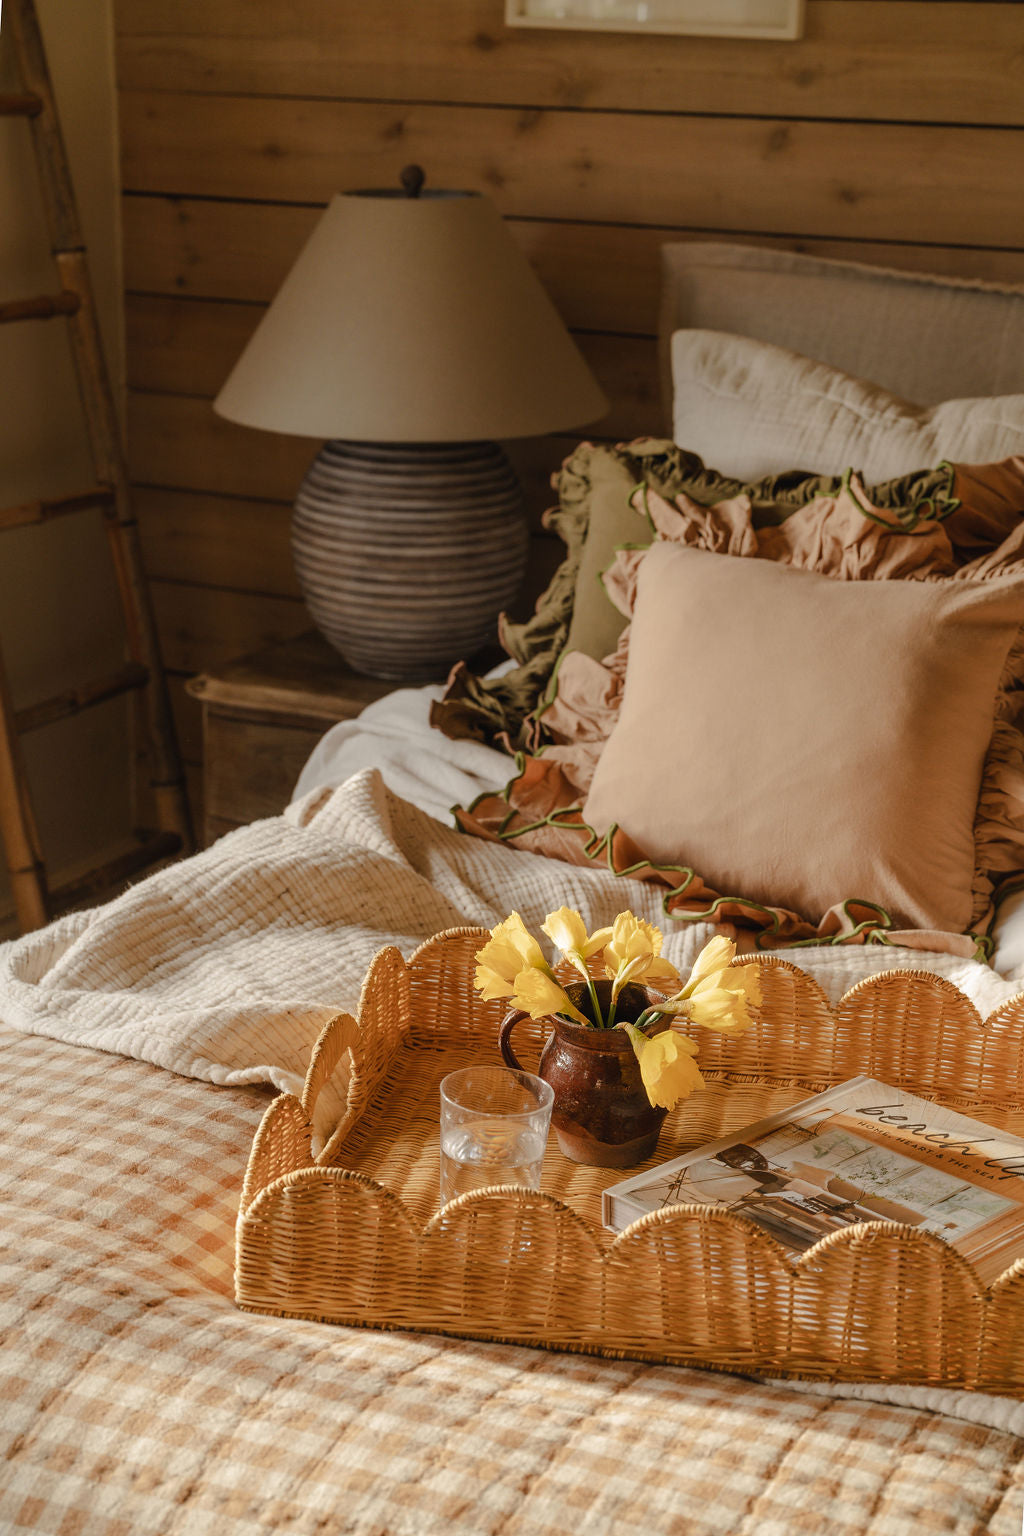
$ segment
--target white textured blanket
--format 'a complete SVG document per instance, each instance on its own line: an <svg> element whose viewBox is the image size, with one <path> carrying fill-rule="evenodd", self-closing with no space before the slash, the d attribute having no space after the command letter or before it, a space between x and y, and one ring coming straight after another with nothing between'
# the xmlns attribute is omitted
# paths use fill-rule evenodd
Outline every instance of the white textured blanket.
<svg viewBox="0 0 1024 1536"><path fill-rule="evenodd" d="M266 1081L297 1092L317 1033L332 1012L355 1009L366 964L383 944L394 943L406 954L432 932L463 924L493 925L515 907L532 926L561 903L580 908L593 926L609 921L625 905L656 922L661 913L654 888L464 837L389 792L372 769L334 790L315 791L280 817L241 828L198 856L158 872L106 907L74 915L0 949L0 1020L21 1030L154 1063L184 1075L226 1085ZM983 1015L1021 988L983 966L944 955L881 947L799 950L797 960L836 999L860 977L895 966L926 968L947 976L971 996ZM864 1394L945 1410L1005 1428L1020 1418L1013 1404L961 1394L867 1387ZM708 937L707 928L668 932L665 952L685 967Z"/></svg>
<svg viewBox="0 0 1024 1536"><path fill-rule="evenodd" d="M354 1011L367 964L380 947L393 942L407 955L423 939L448 927L470 924L492 926L516 908L533 927L561 903L580 909L593 926L609 922L625 906L665 927L656 888L466 837L391 793L375 770L364 770L339 788L314 791L279 817L242 827L197 856L159 871L104 907L73 915L0 948L0 1018L13 1027L147 1061L188 1076L230 1085L265 1081L294 1092L299 1089L314 1041L327 1018L341 1010ZM974 1000L983 1016L1022 988L974 961L883 946L788 951L836 999L860 977L897 966L931 969L950 978ZM712 930L700 924L666 932L665 952L680 968L689 964Z"/></svg>

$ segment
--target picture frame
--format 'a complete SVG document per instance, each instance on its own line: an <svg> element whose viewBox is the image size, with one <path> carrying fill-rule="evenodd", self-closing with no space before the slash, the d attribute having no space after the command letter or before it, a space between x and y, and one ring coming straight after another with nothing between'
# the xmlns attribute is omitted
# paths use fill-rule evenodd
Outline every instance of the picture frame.
<svg viewBox="0 0 1024 1536"><path fill-rule="evenodd" d="M786 41L798 39L803 35L805 0L506 0L506 25L557 30L575 30L706 36Z"/></svg>

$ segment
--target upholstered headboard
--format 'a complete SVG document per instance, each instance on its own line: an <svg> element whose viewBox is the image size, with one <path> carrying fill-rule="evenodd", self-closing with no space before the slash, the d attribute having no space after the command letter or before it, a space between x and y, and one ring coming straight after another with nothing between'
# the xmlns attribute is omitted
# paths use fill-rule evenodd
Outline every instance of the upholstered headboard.
<svg viewBox="0 0 1024 1536"><path fill-rule="evenodd" d="M770 249L708 242L662 246L661 357L665 401L671 401L668 339L681 327L730 332L772 343L876 383L907 400L926 406L953 397L1024 394L1024 288L912 273Z"/></svg>

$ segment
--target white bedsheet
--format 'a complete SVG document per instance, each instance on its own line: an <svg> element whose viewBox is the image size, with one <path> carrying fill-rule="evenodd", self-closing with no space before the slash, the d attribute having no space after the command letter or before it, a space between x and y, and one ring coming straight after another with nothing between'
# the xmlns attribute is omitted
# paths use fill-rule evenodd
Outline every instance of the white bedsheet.
<svg viewBox="0 0 1024 1536"><path fill-rule="evenodd" d="M339 786L360 769L378 768L388 788L442 822L452 825L451 806L469 803L482 793L503 786L513 774L513 764L508 755L472 741L452 741L429 724L430 703L443 695L443 684L398 690L366 708L356 720L341 722L327 731L305 764L293 792L293 802L316 788ZM507 669L509 662L491 676Z"/></svg>

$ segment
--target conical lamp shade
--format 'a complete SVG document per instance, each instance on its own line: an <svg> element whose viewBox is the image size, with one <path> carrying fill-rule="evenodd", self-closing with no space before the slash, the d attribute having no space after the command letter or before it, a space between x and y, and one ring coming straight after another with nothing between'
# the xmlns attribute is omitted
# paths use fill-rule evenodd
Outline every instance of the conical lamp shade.
<svg viewBox="0 0 1024 1536"><path fill-rule="evenodd" d="M436 443L530 436L593 422L607 412L608 404L543 288L489 200L476 194L428 193L415 197L385 193L350 193L335 195L213 405L220 415L252 427L319 438L374 442Z"/></svg>

